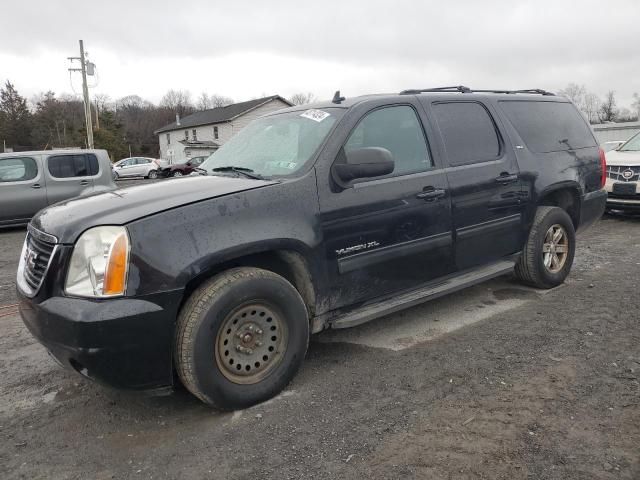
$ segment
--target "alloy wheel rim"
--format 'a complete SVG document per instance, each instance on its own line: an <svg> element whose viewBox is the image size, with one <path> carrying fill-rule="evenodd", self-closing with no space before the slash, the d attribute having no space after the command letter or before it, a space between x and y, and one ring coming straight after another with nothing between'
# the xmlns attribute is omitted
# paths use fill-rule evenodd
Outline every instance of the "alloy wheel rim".
<svg viewBox="0 0 640 480"><path fill-rule="evenodd" d="M288 332L286 325L279 310L264 302L253 302L237 308L225 317L218 332L215 343L215 359L220 372L231 382L239 384L256 384L272 372L282 361L287 344Z"/></svg>
<svg viewBox="0 0 640 480"><path fill-rule="evenodd" d="M175 171L173 175L177 177L182 176L182 173L178 171Z"/></svg>
<svg viewBox="0 0 640 480"><path fill-rule="evenodd" d="M565 266L569 253L569 239L566 230L560 224L553 224L547 231L545 235L542 252L544 265L547 270L552 273L558 273Z"/></svg>

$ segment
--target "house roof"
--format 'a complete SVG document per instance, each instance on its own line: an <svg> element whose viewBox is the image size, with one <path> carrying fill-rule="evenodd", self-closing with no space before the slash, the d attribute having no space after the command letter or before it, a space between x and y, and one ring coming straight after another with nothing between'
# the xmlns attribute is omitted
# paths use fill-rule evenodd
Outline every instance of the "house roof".
<svg viewBox="0 0 640 480"><path fill-rule="evenodd" d="M265 97L244 102L232 104L227 106L196 112L181 119L179 126L175 121L157 130L153 133L157 134L169 131L184 129L204 125L220 123L229 121L254 109L270 101L278 99L290 106L292 106L291 102L278 95Z"/></svg>

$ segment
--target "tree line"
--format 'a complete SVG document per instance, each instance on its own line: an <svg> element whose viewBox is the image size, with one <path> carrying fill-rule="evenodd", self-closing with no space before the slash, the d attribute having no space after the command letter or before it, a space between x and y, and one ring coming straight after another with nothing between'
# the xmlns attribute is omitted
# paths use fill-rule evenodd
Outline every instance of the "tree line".
<svg viewBox="0 0 640 480"><path fill-rule="evenodd" d="M130 95L115 100L104 94L95 94L91 100L95 148L106 149L113 161L132 155L157 157L159 149L157 136L152 132L174 121L177 114L183 117L194 112L228 105L234 103L233 99L223 95L203 93L193 101L190 92L183 90L169 90L157 105L137 95ZM0 89L0 153L6 150L20 151L62 148L86 148L86 130L83 100L76 96L48 91L35 95L27 101L8 79ZM293 96L292 101L297 104L307 103L314 99L313 95L300 93Z"/></svg>
<svg viewBox="0 0 640 480"><path fill-rule="evenodd" d="M94 126L94 143L96 148L106 149L114 161L131 155L158 157L158 140L154 131L174 121L176 114L182 117L200 110L205 110L232 104L234 100L224 95L203 93L194 100L188 90L171 90L166 93L157 105L137 95L130 95L115 100L104 94L95 95L91 101ZM86 131L83 101L76 96L49 91L38 94L28 100L19 94L15 86L8 79L0 90L0 152L7 150L19 151L77 147L86 148ZM559 94L569 98L584 114L590 123L638 121L640 114L640 95L634 92L632 105L628 108L618 106L615 91L609 91L603 99L588 90L585 85L570 82ZM295 104L305 104L316 100L311 92L293 94L289 100Z"/></svg>
<svg viewBox="0 0 640 480"><path fill-rule="evenodd" d="M633 101L630 108L623 107L619 107L617 101L615 91L608 91L603 100L592 92L588 91L585 85L580 85L576 83L569 83L566 87L557 93L569 99L580 109L591 124L596 124L608 122L623 122L638 121L640 118L640 96L637 92L633 94Z"/></svg>

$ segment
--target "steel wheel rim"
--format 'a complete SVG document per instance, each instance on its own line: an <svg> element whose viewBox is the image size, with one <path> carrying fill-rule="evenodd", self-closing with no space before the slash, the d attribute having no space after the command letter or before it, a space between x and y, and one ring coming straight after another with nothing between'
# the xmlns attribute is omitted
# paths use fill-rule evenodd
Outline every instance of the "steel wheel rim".
<svg viewBox="0 0 640 480"><path fill-rule="evenodd" d="M226 316L222 323L215 340L215 359L220 372L231 382L239 384L254 384L259 382L271 373L282 361L286 348L288 336L288 330L280 311L268 303L260 301L255 301L236 308Z"/></svg>
<svg viewBox="0 0 640 480"><path fill-rule="evenodd" d="M565 266L569 253L569 239L566 231L563 226L554 223L547 231L544 238L542 253L544 266L550 273L558 273Z"/></svg>

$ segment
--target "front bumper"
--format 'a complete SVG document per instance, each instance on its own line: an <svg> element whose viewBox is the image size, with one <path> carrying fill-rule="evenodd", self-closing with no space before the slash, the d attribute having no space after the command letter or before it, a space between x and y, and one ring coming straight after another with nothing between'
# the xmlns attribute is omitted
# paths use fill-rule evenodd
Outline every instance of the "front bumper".
<svg viewBox="0 0 640 480"><path fill-rule="evenodd" d="M117 388L139 390L156 389L171 386L173 382L172 350L175 321L182 292L169 292L138 298L125 298L98 300L54 296L39 302L24 295L18 290L20 315L28 329L64 367L74 370L86 377Z"/></svg>

